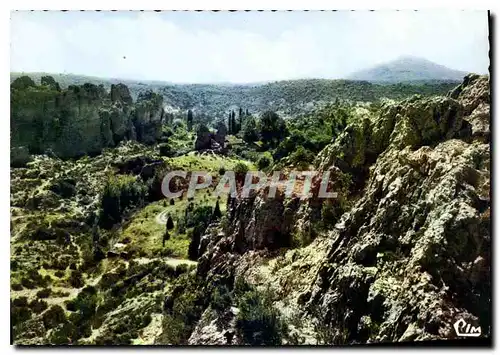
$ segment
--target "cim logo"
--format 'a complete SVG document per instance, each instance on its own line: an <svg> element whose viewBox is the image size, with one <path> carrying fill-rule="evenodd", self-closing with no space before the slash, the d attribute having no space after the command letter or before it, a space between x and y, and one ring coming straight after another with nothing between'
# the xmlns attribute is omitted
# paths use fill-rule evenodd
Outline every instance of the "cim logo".
<svg viewBox="0 0 500 355"><path fill-rule="evenodd" d="M453 326L457 335L459 336L468 337L479 337L481 334L481 326L475 327L462 319L460 319L456 322L455 322Z"/></svg>

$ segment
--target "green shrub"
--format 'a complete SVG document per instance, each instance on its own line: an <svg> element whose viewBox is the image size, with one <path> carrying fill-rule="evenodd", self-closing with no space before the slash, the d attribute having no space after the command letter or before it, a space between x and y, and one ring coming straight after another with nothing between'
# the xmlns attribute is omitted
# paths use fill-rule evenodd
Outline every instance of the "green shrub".
<svg viewBox="0 0 500 355"><path fill-rule="evenodd" d="M63 308L58 305L54 305L46 311L43 315L43 322L46 328L49 329L53 328L62 323L66 323L66 316L64 311Z"/></svg>
<svg viewBox="0 0 500 355"><path fill-rule="evenodd" d="M303 146L299 146L296 151L291 154L290 157L290 162L296 166L300 168L307 169L308 166L313 162L315 157L313 153L308 150L306 150Z"/></svg>
<svg viewBox="0 0 500 355"><path fill-rule="evenodd" d="M14 326L27 320L31 318L31 314L32 314L31 310L27 307L18 307L11 305L11 321Z"/></svg>
<svg viewBox="0 0 500 355"><path fill-rule="evenodd" d="M252 290L244 292L238 299L238 307L240 311L238 314L236 326L245 343L251 345L281 345L282 339L287 334L287 327L281 318L278 310L274 308L270 295L266 292L262 293L252 288Z"/></svg>
<svg viewBox="0 0 500 355"><path fill-rule="evenodd" d="M237 182L242 183L243 183L246 175L249 169L247 164L243 162L239 162L234 166L233 170L235 174L235 178Z"/></svg>
<svg viewBox="0 0 500 355"><path fill-rule="evenodd" d="M234 169L235 174L241 174L245 175L248 171L249 169L247 164L243 162L238 162L234 167L233 171Z"/></svg>
<svg viewBox="0 0 500 355"><path fill-rule="evenodd" d="M76 270L71 270L69 281L70 285L75 288L79 288L83 286L84 282L83 281L83 276L81 272Z"/></svg>
<svg viewBox="0 0 500 355"><path fill-rule="evenodd" d="M210 305L216 311L220 313L225 311L231 306L232 302L232 295L229 290L224 284L215 288L212 294Z"/></svg>
<svg viewBox="0 0 500 355"><path fill-rule="evenodd" d="M16 307L26 307L28 304L28 300L26 296L22 296L22 297L17 298L13 300L12 304Z"/></svg>
<svg viewBox="0 0 500 355"><path fill-rule="evenodd" d="M200 281L196 276L185 273L178 278L173 286L173 293L167 297L164 302L164 316L162 324L163 332L162 339L162 343L174 344L177 345L186 344L193 329L196 323L200 318L203 311L208 303L207 296L200 286Z"/></svg>
<svg viewBox="0 0 500 355"><path fill-rule="evenodd" d="M74 307L79 313L82 317L83 320L87 320L91 318L95 314L97 305L97 292L95 288L91 286L88 286L83 289L73 301L74 303Z"/></svg>
<svg viewBox="0 0 500 355"><path fill-rule="evenodd" d="M159 146L159 152L160 156L163 156L170 157L174 156L174 151L173 151L171 146L167 143L165 143L160 145Z"/></svg>
<svg viewBox="0 0 500 355"><path fill-rule="evenodd" d="M10 165L13 167L25 167L28 162L32 161L32 158L28 150L28 148L24 147L12 147L10 151Z"/></svg>
<svg viewBox="0 0 500 355"><path fill-rule="evenodd" d="M51 294L52 290L49 288L45 288L37 292L36 296L39 298L48 298Z"/></svg>
<svg viewBox="0 0 500 355"><path fill-rule="evenodd" d="M257 161L257 166L260 171L267 169L272 163L272 157L266 154L263 154Z"/></svg>
<svg viewBox="0 0 500 355"><path fill-rule="evenodd" d="M61 325L54 329L50 336L49 340L50 344L57 345L63 345L72 344L73 340L78 337L77 329L72 323L68 322Z"/></svg>
<svg viewBox="0 0 500 355"><path fill-rule="evenodd" d="M47 309L48 305L46 301L36 299L32 301L29 306L33 311L34 313L38 314L42 312L46 309Z"/></svg>
<svg viewBox="0 0 500 355"><path fill-rule="evenodd" d="M138 181L135 177L126 175L120 175L118 176L110 176L106 182L101 199L101 212L99 221L102 227L109 228L116 223L119 223L125 213L135 207L143 206L147 191L146 187Z"/></svg>

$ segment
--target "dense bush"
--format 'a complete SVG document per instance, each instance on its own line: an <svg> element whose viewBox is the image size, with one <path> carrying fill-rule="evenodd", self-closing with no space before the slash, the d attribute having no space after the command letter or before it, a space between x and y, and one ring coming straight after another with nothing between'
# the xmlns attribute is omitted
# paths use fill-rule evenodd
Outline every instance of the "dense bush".
<svg viewBox="0 0 500 355"><path fill-rule="evenodd" d="M37 299L36 299L31 302L30 302L29 306L33 311L34 313L38 314L42 312L47 309L48 305L46 301Z"/></svg>
<svg viewBox="0 0 500 355"><path fill-rule="evenodd" d="M260 132L261 140L266 144L273 147L278 145L281 140L286 136L287 132L287 128L285 122L279 115L272 111L267 111L262 114L260 121Z"/></svg>
<svg viewBox="0 0 500 355"><path fill-rule="evenodd" d="M10 154L10 165L13 167L25 167L27 163L31 161L33 159L32 158L27 147L11 147Z"/></svg>
<svg viewBox="0 0 500 355"><path fill-rule="evenodd" d="M102 227L109 228L115 223L119 223L126 212L132 209L143 205L147 191L146 187L135 178L136 177L125 175L119 175L117 176L110 176L106 182L103 193L101 197L101 212L99 220Z"/></svg>
<svg viewBox="0 0 500 355"><path fill-rule="evenodd" d="M236 326L242 338L246 344L253 345L281 345L283 337L287 335L287 326L280 316L279 311L274 308L270 294L267 291L262 293L257 290L253 287L246 285L240 280L240 284L235 292L237 296L237 305L239 309Z"/></svg>
<svg viewBox="0 0 500 355"><path fill-rule="evenodd" d="M315 157L313 153L301 146L300 146L289 156L289 161L293 166L297 167L302 170L307 170L309 165L313 162Z"/></svg>
<svg viewBox="0 0 500 355"><path fill-rule="evenodd" d="M215 288L215 290L213 291L210 303L211 307L216 311L220 313L225 311L231 306L232 302L232 295L228 288L224 285Z"/></svg>
<svg viewBox="0 0 500 355"><path fill-rule="evenodd" d="M50 288L45 288L37 292L36 296L39 298L47 298L51 295L52 291Z"/></svg>
<svg viewBox="0 0 500 355"><path fill-rule="evenodd" d="M164 144L159 145L159 152L160 156L170 157L174 156L174 151L173 151L171 146L167 143L162 143Z"/></svg>
<svg viewBox="0 0 500 355"><path fill-rule="evenodd" d="M162 325L163 331L161 343L180 345L186 344L196 323L200 318L203 311L208 304L209 300L209 295L205 294L200 286L203 283L197 277L191 274L183 273L175 282L172 289L172 294L167 297L164 302L164 316Z"/></svg>
<svg viewBox="0 0 500 355"><path fill-rule="evenodd" d="M272 163L272 157L268 154L263 154L257 161L257 168L261 171L262 171L270 167Z"/></svg>
<svg viewBox="0 0 500 355"><path fill-rule="evenodd" d="M247 164L243 162L239 162L234 166L233 170L235 174L235 178L237 182L243 183L247 172L249 171L249 168Z"/></svg>
<svg viewBox="0 0 500 355"><path fill-rule="evenodd" d="M52 305L43 315L43 322L47 330L55 327L60 324L66 322L66 316L64 311L63 308L58 305Z"/></svg>

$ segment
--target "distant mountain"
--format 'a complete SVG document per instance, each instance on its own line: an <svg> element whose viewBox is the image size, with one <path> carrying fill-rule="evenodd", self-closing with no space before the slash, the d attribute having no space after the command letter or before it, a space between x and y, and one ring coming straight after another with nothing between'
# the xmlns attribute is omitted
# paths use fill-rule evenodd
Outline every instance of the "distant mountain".
<svg viewBox="0 0 500 355"><path fill-rule="evenodd" d="M363 80L378 83L418 82L441 81L454 81L461 82L467 73L460 71L451 69L422 58L409 56L407 57L401 57L393 61L354 73L347 77L347 79L354 80Z"/></svg>

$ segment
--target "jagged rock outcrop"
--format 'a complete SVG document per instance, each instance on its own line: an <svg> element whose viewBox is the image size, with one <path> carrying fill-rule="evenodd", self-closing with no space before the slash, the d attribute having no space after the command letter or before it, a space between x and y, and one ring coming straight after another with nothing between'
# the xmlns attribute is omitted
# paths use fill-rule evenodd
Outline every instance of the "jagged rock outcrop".
<svg viewBox="0 0 500 355"><path fill-rule="evenodd" d="M367 116L352 124L330 145L319 154L316 164L320 171L329 170L352 174L354 180L351 189L354 204L320 240L329 240L317 252L319 259L308 259L295 255L286 263L276 261L272 273L264 272L275 248L289 246L290 234L301 229L296 227L312 221L314 200L304 201L288 215L286 200L268 200L261 191L249 199L236 198L228 203L226 230L207 233L201 240L201 253L197 273L209 282L224 281L227 285L239 275L267 286L278 283L280 298L295 305L281 305L285 315L289 309L302 309L303 321L315 319L323 343L337 344L447 339L456 337L452 324L459 319L481 327L483 335L489 335L491 322L490 209L489 84L488 77L468 76L462 85L447 97L425 98L414 97L396 104L385 105L376 117ZM284 282L291 282L284 275L290 266L313 270L301 284L298 297L296 287L284 292ZM193 337L208 343L220 344L221 334L210 326L215 319L211 318L200 324ZM315 242L296 251L304 251L316 246Z"/></svg>
<svg viewBox="0 0 500 355"><path fill-rule="evenodd" d="M307 307L310 311L319 308L324 310L323 320L334 330L331 341L335 343L425 340L451 338L456 337L452 325L460 318L482 327L484 334L489 334L491 293L490 278L490 145L475 141L470 143L471 132L467 114L472 111L460 102L474 102L488 79L466 80L460 93L449 95L459 99L408 100L380 115L385 119L395 118L393 128L384 130L388 145L370 168L370 175L363 195L350 212L344 215L332 233L333 245L311 289ZM489 122L489 103L482 93L480 103L488 113L481 117Z"/></svg>
<svg viewBox="0 0 500 355"><path fill-rule="evenodd" d="M472 125L472 138L488 143L490 139L490 121L489 117L490 113L490 85L488 77L471 74L466 76L463 83L458 87L449 93L449 97L455 99L463 106L465 114L465 119Z"/></svg>
<svg viewBox="0 0 500 355"><path fill-rule="evenodd" d="M111 100L113 103L118 102L120 102L126 105L131 105L133 102L130 92L128 88L125 84L112 84L110 90L110 96Z"/></svg>
<svg viewBox="0 0 500 355"><path fill-rule="evenodd" d="M139 94L137 101L132 112L132 121L134 125L137 136L137 140L146 144L153 144L162 138L162 121L165 113L163 107L163 97L160 95L151 91L147 91L147 92Z"/></svg>
<svg viewBox="0 0 500 355"><path fill-rule="evenodd" d="M191 335L188 341L188 345L242 345L242 342L237 335L236 324L236 316L238 312L238 309L234 307L230 307L223 315L218 314L210 308L207 308L202 315L200 320Z"/></svg>
<svg viewBox="0 0 500 355"><path fill-rule="evenodd" d="M102 85L85 84L80 86L72 85L62 91L52 77L44 77L42 84L37 86L34 82L20 78L11 84L11 146L16 147L25 146L31 154L41 154L50 149L57 157L68 158L99 154L105 147L114 147L124 140L137 140L146 144L153 144L162 137L161 123L163 116L162 96L154 93L141 94L134 105L128 87L123 84L112 85L109 94Z"/></svg>
<svg viewBox="0 0 500 355"><path fill-rule="evenodd" d="M205 125L199 125L197 132L197 137L195 143L195 150L199 151L210 150L219 153L223 152L225 147L225 139L227 132L226 126L222 123L217 124L217 129L216 133L212 133Z"/></svg>

